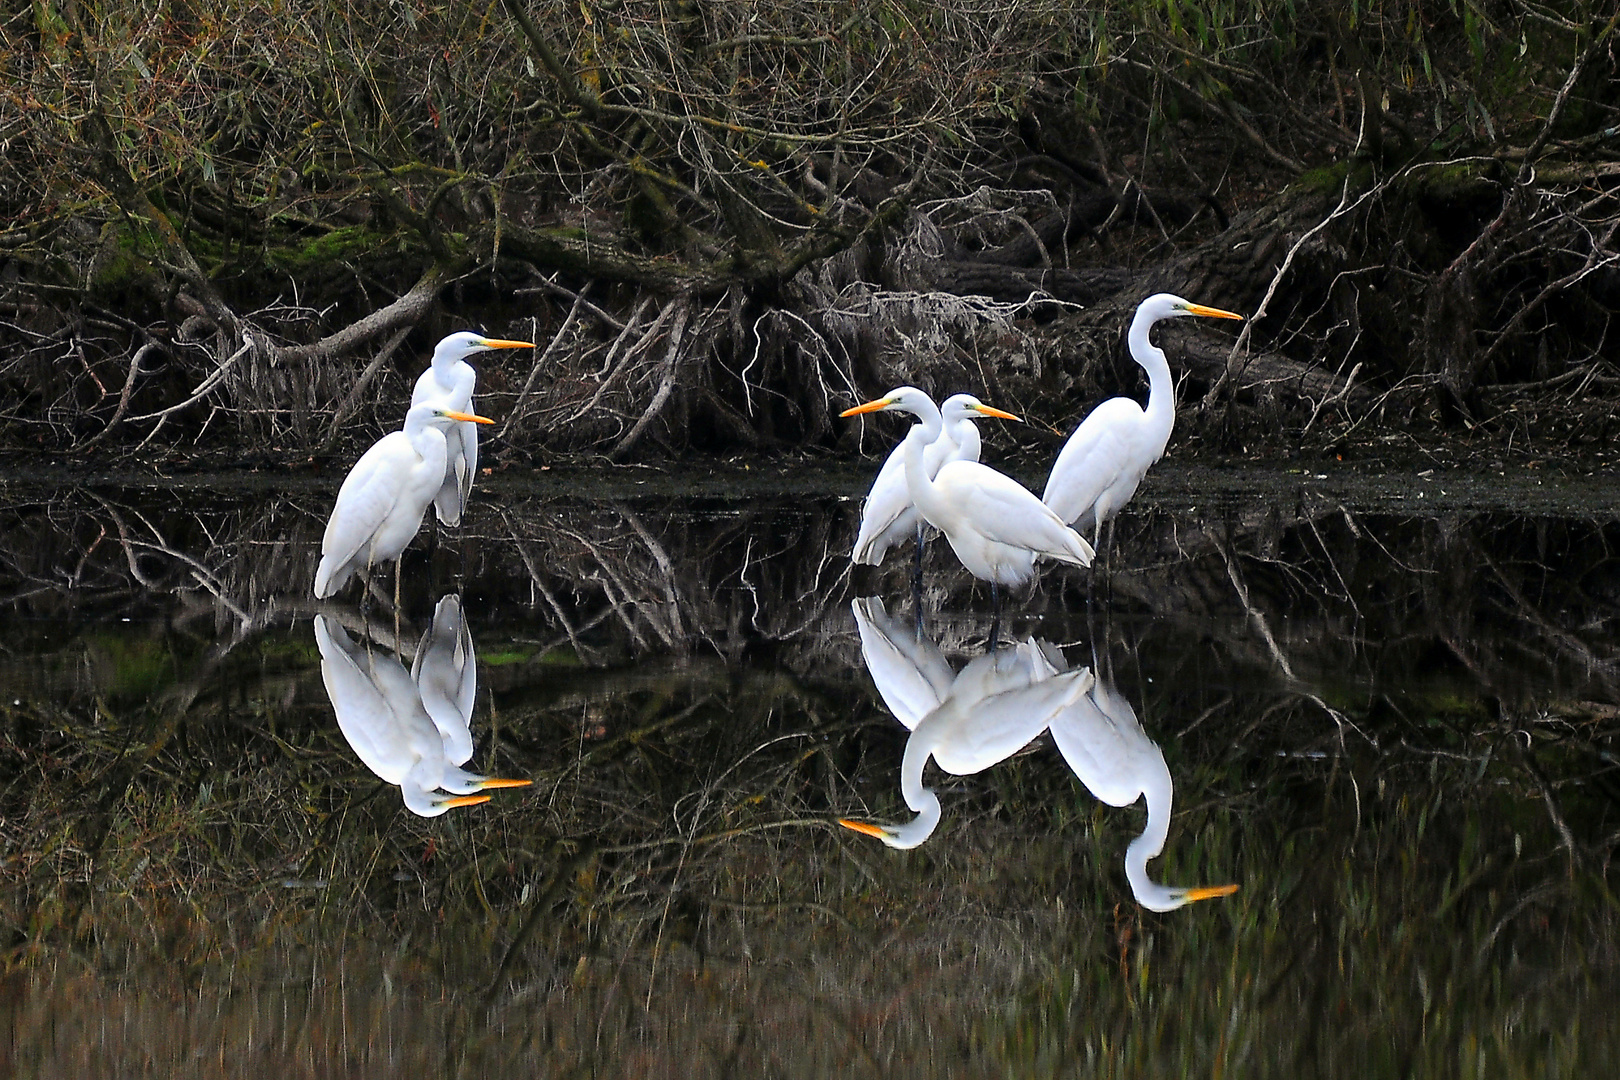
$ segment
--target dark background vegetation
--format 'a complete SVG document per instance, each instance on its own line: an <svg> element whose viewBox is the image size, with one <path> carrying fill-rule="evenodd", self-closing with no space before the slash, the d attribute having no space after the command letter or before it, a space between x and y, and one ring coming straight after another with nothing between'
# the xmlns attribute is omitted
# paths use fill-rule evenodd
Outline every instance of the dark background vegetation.
<svg viewBox="0 0 1620 1080"><path fill-rule="evenodd" d="M411 381L438 335L465 325L537 341L543 349L484 359L482 407L500 418L492 462L571 452L637 458L837 446L837 409L904 380L941 392L970 389L1066 430L1098 397L1138 386L1118 333L1141 296L1164 288L1254 316L1237 340L1205 328L1166 336L1183 382L1183 437L1210 451L1354 451L1366 439L1404 431L1430 446L1461 438L1546 453L1613 438L1620 376L1610 358L1619 163L1614 3L1376 0L1362 4L1091 2L619 2L87 3L41 0L0 17L0 410L5 448L275 463L346 453L396 424Z"/></svg>

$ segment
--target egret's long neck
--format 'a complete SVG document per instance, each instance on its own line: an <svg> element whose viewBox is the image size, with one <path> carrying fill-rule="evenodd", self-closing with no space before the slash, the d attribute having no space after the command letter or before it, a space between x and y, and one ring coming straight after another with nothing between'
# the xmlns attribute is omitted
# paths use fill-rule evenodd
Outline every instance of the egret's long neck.
<svg viewBox="0 0 1620 1080"><path fill-rule="evenodd" d="M1150 383L1149 403L1145 412L1150 429L1167 441L1174 422L1174 389L1171 374L1165 354L1150 342L1150 330L1156 321L1139 313L1132 323L1128 337L1128 344L1132 356L1147 372Z"/></svg>
<svg viewBox="0 0 1620 1080"><path fill-rule="evenodd" d="M958 448L957 460L980 461L982 442L980 433L975 422L967 418L961 418L953 424L948 434Z"/></svg>
<svg viewBox="0 0 1620 1080"><path fill-rule="evenodd" d="M937 409L930 414L918 413L919 421L906 436L904 447L905 474L908 490L913 502L925 517L938 528L944 508L932 478L928 474L924 458L925 448L938 438L942 429L942 421Z"/></svg>
<svg viewBox="0 0 1620 1080"><path fill-rule="evenodd" d="M934 730L926 724L926 718L908 739L901 767L901 780L902 792L908 807L917 812L918 818L896 830L888 842L893 848L908 849L918 846L928 839L940 821L942 808L935 792L922 784L923 771L937 741Z"/></svg>
<svg viewBox="0 0 1620 1080"><path fill-rule="evenodd" d="M436 348L431 358L431 367L440 382L449 385L453 380L455 365L460 358L441 348Z"/></svg>
<svg viewBox="0 0 1620 1080"><path fill-rule="evenodd" d="M1160 854L1165 845L1172 813L1173 784L1162 754L1154 752L1151 773L1144 778L1143 793L1147 801L1148 819L1143 832L1128 846L1125 860L1128 881L1139 903L1153 910L1168 910L1180 905L1170 901L1171 888L1152 881L1147 872L1147 862Z"/></svg>

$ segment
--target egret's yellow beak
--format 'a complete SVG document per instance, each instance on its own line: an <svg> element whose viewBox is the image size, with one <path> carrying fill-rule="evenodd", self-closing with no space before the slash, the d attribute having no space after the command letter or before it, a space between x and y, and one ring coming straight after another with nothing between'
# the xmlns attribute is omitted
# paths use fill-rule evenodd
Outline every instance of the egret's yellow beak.
<svg viewBox="0 0 1620 1080"><path fill-rule="evenodd" d="M489 418L474 414L451 411L446 411L443 415L448 418L460 421L482 424L493 424L495 421Z"/></svg>
<svg viewBox="0 0 1620 1080"><path fill-rule="evenodd" d="M487 349L530 348L535 348L534 343L524 341L486 338L479 338L479 344Z"/></svg>
<svg viewBox="0 0 1620 1080"><path fill-rule="evenodd" d="M1228 896L1238 891L1238 884L1228 884L1226 885L1190 888L1186 892L1186 899L1189 903L1197 901Z"/></svg>
<svg viewBox="0 0 1620 1080"><path fill-rule="evenodd" d="M882 827L872 823L848 819L839 819L838 823L842 826L861 833L881 839L885 835Z"/></svg>
<svg viewBox="0 0 1620 1080"><path fill-rule="evenodd" d="M893 403L893 398L883 398L867 402L839 413L842 418L881 410Z"/></svg>
<svg viewBox="0 0 1620 1080"><path fill-rule="evenodd" d="M439 805L451 808L476 805L490 801L491 796L479 794L458 796L446 800Z"/></svg>
<svg viewBox="0 0 1620 1080"><path fill-rule="evenodd" d="M480 789L503 788L510 788L528 786L532 784L532 780L527 779L488 778L479 783Z"/></svg>
<svg viewBox="0 0 1620 1080"><path fill-rule="evenodd" d="M972 410L989 417L999 418L1019 422L1023 422L1021 417L1016 415L981 403L969 406Z"/></svg>
<svg viewBox="0 0 1620 1080"><path fill-rule="evenodd" d="M1188 303L1186 310L1192 314L1202 316L1238 320L1243 320L1243 316L1229 311L1194 303Z"/></svg>

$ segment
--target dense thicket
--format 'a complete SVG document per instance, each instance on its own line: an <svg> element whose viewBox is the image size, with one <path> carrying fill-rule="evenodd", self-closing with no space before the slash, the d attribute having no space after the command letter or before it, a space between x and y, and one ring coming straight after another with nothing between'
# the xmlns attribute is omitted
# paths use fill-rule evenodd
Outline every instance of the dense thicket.
<svg viewBox="0 0 1620 1080"><path fill-rule="evenodd" d="M1334 444L1390 423L1456 423L1505 436L1607 438L1619 371L1607 360L1619 175L1614 4L1383 0L1334 11L1268 0L1055 2L592 2L116 3L41 0L0 20L0 406L8 446L222 448L299 457L396 424L411 379L438 334L468 324L540 342L542 351L486 361L484 409L500 417L495 459L555 448L633 456L690 450L832 444L830 416L854 397L904 380L991 393L1057 422L1136 378L1117 354L1118 323L1145 292L1166 287L1258 316L1238 342L1188 338L1179 352L1205 430L1280 432L1290 443Z"/></svg>

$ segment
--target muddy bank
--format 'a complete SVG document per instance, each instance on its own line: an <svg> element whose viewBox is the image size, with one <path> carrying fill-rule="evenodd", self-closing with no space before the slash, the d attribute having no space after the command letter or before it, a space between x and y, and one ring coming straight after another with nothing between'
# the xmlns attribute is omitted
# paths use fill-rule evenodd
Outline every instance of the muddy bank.
<svg viewBox="0 0 1620 1080"><path fill-rule="evenodd" d="M1177 512L1217 503L1332 499L1360 511L1430 513L1478 510L1535 515L1606 516L1620 505L1620 474L1612 453L1553 458L1479 448L1464 456L1447 448L1367 459L1316 456L1287 459L1224 457L1208 463L1170 456L1152 468L1131 504L1133 512ZM881 465L881 459L782 456L755 462L705 460L619 467L599 462L562 462L547 467L494 466L475 488L492 506L528 498L585 502L656 501L741 502L830 497L860 502ZM30 501L54 491L74 489L195 493L207 506L289 494L331 499L340 485L348 464L337 460L291 468L167 470L133 463L92 468L72 459L11 458L0 458L0 489L10 498ZM996 464L1037 491L1045 479L1041 460L1026 452Z"/></svg>

